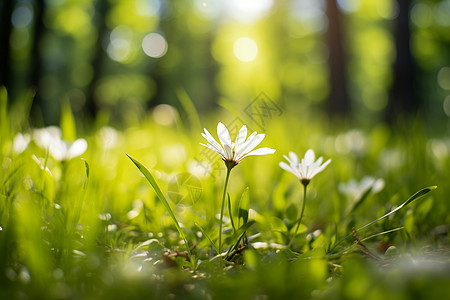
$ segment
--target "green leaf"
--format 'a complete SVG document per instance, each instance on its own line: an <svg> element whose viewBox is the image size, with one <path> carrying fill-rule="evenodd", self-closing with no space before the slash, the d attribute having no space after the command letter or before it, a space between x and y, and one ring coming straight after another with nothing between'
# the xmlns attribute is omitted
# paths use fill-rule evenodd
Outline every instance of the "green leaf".
<svg viewBox="0 0 450 300"><path fill-rule="evenodd" d="M76 127L74 118L72 112L69 100L67 99L63 101L61 111L61 116L60 125L63 139L67 141L71 141L75 140L76 136Z"/></svg>
<svg viewBox="0 0 450 300"><path fill-rule="evenodd" d="M189 257L191 258L191 256L189 244L177 220L175 215L168 202L158 185L156 181L149 171L139 162L132 157L127 153L126 154L144 176L151 185L155 191L160 201L162 202L173 221L180 235L184 241L186 246ZM192 258L190 262L193 262Z"/></svg>
<svg viewBox="0 0 450 300"><path fill-rule="evenodd" d="M241 227L233 234L232 239L236 239L236 241L233 245L233 246L228 249L226 256L228 256L231 252L232 251L237 248L241 240L245 235L247 230L254 224L257 222L254 220L252 220L246 223Z"/></svg>
<svg viewBox="0 0 450 300"><path fill-rule="evenodd" d="M215 244L207 233L206 230L197 223L194 223L200 230L204 236L208 239L213 249L214 248L216 252L217 254L217 249L218 249Z"/></svg>
<svg viewBox="0 0 450 300"><path fill-rule="evenodd" d="M270 217L270 222L271 230L285 234L287 234L288 230L286 224L280 219L277 217L274 216Z"/></svg>
<svg viewBox="0 0 450 300"><path fill-rule="evenodd" d="M238 224L238 228L242 227L241 226L246 224L248 220L249 210L249 204L250 200L249 193L249 188L247 187L243 192L240 199L239 206L239 211L238 215L239 219Z"/></svg>
<svg viewBox="0 0 450 300"><path fill-rule="evenodd" d="M298 211L297 206L292 203L288 205L285 212L286 214L286 216L290 223L295 223L298 219Z"/></svg>
<svg viewBox="0 0 450 300"><path fill-rule="evenodd" d="M231 202L229 193L227 193L228 203L228 208L230 220L232 227L234 232L236 232L236 230L233 219L232 213Z"/></svg>

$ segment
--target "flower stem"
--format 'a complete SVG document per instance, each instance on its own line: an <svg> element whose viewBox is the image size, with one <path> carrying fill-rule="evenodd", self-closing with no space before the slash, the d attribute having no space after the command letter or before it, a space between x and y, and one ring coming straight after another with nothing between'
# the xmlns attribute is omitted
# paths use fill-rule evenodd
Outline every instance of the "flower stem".
<svg viewBox="0 0 450 300"><path fill-rule="evenodd" d="M222 200L220 217L219 230L219 246L218 253L220 254L222 250L222 246L221 241L222 243L222 227L223 221L224 207L227 189L231 168L227 168L227 172L225 182Z"/></svg>
<svg viewBox="0 0 450 300"><path fill-rule="evenodd" d="M306 200L307 184L303 184L304 188L303 201L300 216L297 223L296 229L292 238L288 245L288 248L290 248L292 244L295 239L297 233L303 217L305 206Z"/></svg>

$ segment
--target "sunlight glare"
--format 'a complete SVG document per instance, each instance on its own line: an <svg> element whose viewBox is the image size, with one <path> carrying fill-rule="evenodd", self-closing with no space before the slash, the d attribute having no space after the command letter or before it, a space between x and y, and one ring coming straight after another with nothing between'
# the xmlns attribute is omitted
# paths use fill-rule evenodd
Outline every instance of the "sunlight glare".
<svg viewBox="0 0 450 300"><path fill-rule="evenodd" d="M243 22L253 22L266 13L270 10L273 4L273 0L232 0L225 2L227 7L228 14L232 17L237 19Z"/></svg>
<svg viewBox="0 0 450 300"><path fill-rule="evenodd" d="M150 57L157 58L159 58L165 55L168 49L168 45L167 42L163 36L157 33L151 33L147 35L146 35L142 43L142 47L146 55Z"/></svg>
<svg viewBox="0 0 450 300"><path fill-rule="evenodd" d="M234 44L233 51L235 55L240 61L247 62L253 61L257 56L258 52L258 47L255 41L254 40L247 37L242 37L238 39L237 39Z"/></svg>

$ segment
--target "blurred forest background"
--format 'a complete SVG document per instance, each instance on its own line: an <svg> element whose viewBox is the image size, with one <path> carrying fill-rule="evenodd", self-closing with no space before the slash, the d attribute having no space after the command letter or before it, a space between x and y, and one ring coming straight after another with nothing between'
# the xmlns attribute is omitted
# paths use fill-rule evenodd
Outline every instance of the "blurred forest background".
<svg viewBox="0 0 450 300"><path fill-rule="evenodd" d="M62 102L69 101L79 123L90 124L100 118L116 124L135 124L144 117L151 108L163 103L181 108L179 97L186 92L202 116L218 107L234 107L238 111L244 108L261 92L285 110L292 106L300 107L308 114L322 113L331 116L344 116L360 124L370 125L382 121L398 123L402 116L422 117L428 125L442 133L449 132L450 125L450 0L231 0L227 1L213 0L1 0L0 5L0 85L6 86L13 106L32 93L31 121L34 126L58 124Z"/></svg>

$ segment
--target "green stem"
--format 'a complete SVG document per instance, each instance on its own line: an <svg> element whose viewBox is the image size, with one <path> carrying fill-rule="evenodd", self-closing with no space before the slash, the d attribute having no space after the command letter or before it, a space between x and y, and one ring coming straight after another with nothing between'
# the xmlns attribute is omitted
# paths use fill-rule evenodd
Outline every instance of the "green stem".
<svg viewBox="0 0 450 300"><path fill-rule="evenodd" d="M219 247L218 252L220 255L222 248L222 243L221 245L222 239L222 229L223 217L225 200L226 194L231 168L227 168L227 172L225 182L222 200L220 217L219 232Z"/></svg>
<svg viewBox="0 0 450 300"><path fill-rule="evenodd" d="M288 245L288 248L290 248L292 244L295 239L297 233L303 217L305 206L306 200L307 184L303 184L304 188L303 201L300 216L297 223L296 229L292 238Z"/></svg>

